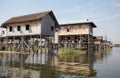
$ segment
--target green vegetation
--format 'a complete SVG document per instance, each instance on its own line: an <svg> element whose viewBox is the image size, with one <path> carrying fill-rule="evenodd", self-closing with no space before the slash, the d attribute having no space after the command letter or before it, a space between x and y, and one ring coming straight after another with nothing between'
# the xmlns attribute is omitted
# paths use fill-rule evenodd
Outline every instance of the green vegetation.
<svg viewBox="0 0 120 78"><path fill-rule="evenodd" d="M110 47L106 47L105 50L107 52L108 52L112 49Z"/></svg>
<svg viewBox="0 0 120 78"><path fill-rule="evenodd" d="M72 61L74 59L78 59L83 55L86 53L82 50L72 49L59 49L58 52L59 59L62 61Z"/></svg>

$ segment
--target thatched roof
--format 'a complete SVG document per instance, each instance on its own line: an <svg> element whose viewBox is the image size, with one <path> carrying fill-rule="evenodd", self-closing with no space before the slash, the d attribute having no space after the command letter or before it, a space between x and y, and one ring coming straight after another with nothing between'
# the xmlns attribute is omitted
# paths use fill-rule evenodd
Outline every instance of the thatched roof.
<svg viewBox="0 0 120 78"><path fill-rule="evenodd" d="M86 24L90 24L94 27L96 28L97 26L92 22L87 21L87 22L74 23L61 24L60 26L64 26L73 25Z"/></svg>
<svg viewBox="0 0 120 78"><path fill-rule="evenodd" d="M2 24L1 27L6 27L8 23L9 24L18 23L24 22L27 22L36 20L40 20L45 16L48 14L52 17L55 22L56 25L58 25L58 23L52 11L46 11L44 12L38 13L26 15L14 17L11 18Z"/></svg>

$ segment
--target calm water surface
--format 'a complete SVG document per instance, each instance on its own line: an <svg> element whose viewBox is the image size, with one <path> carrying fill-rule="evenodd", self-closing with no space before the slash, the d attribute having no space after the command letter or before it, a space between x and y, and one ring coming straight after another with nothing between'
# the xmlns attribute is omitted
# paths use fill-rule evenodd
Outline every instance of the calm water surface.
<svg viewBox="0 0 120 78"><path fill-rule="evenodd" d="M120 78L120 48L113 48L113 49L105 54L104 55L103 59L102 60L100 59L94 63L94 68L97 72L96 78Z"/></svg>
<svg viewBox="0 0 120 78"><path fill-rule="evenodd" d="M51 57L51 54L50 56L46 56L44 52L42 55L39 53L24 54L0 53L0 78L120 78L120 48L113 48L112 50L106 51L94 51L92 55L90 54L86 55L80 59L81 64L79 65L84 65L89 64L90 67L88 69L92 70L89 72L92 74L88 75L84 74L85 72L82 74L81 75L76 73L70 73L58 72L56 71L56 67L54 65L56 64L56 60L58 62L56 55L55 55Z"/></svg>

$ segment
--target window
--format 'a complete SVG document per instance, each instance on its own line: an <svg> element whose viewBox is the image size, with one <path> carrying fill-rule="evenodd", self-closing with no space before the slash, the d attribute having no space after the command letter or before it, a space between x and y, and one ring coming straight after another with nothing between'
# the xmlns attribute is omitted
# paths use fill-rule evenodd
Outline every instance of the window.
<svg viewBox="0 0 120 78"><path fill-rule="evenodd" d="M74 27L75 32L76 31L78 30L78 26L76 24Z"/></svg>
<svg viewBox="0 0 120 78"><path fill-rule="evenodd" d="M83 32L86 28L86 25L83 24L82 27Z"/></svg>
<svg viewBox="0 0 120 78"><path fill-rule="evenodd" d="M51 27L51 31L54 31L54 27L52 25Z"/></svg>
<svg viewBox="0 0 120 78"><path fill-rule="evenodd" d="M11 27L9 27L9 31L12 32L13 28Z"/></svg>
<svg viewBox="0 0 120 78"><path fill-rule="evenodd" d="M93 29L92 28L89 29L91 34L92 32L93 34Z"/></svg>
<svg viewBox="0 0 120 78"><path fill-rule="evenodd" d="M21 29L21 27L19 26L17 26L17 31L20 31Z"/></svg>
<svg viewBox="0 0 120 78"><path fill-rule="evenodd" d="M26 30L29 30L30 26L31 25L26 25Z"/></svg>
<svg viewBox="0 0 120 78"><path fill-rule="evenodd" d="M70 32L71 30L71 26L67 26L67 32Z"/></svg>
<svg viewBox="0 0 120 78"><path fill-rule="evenodd" d="M64 31L64 27L61 27L61 31Z"/></svg>

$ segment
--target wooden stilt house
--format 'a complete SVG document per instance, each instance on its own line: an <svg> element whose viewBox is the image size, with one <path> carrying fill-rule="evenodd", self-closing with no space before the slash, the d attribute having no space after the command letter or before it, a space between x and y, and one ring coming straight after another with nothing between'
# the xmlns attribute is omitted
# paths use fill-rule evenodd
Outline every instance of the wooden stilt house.
<svg viewBox="0 0 120 78"><path fill-rule="evenodd" d="M6 39L7 43L5 47L7 51L10 47L14 47L12 49L12 51L17 51L20 46L25 50L29 51L26 47L30 49L30 47L34 45L34 47L36 47L35 51L36 50L37 50L43 42L41 41L44 41L44 43L47 43L47 47L49 47L50 48L52 44L53 39L54 35L54 29L58 26L59 26L55 16L54 15L52 11L47 11L39 13L25 15L21 16L13 17L9 19L1 25L1 27L6 29L6 34L4 37L4 33L1 38L4 39Z"/></svg>
<svg viewBox="0 0 120 78"><path fill-rule="evenodd" d="M60 26L60 30L58 30L55 34L55 42L58 43L59 46L62 47L69 48L73 48L71 47L76 48L86 49L89 47L87 46L92 47L93 47L93 39L94 41L93 32L93 28L96 28L96 25L92 22L90 22L86 21L88 22L75 23L61 24Z"/></svg>

